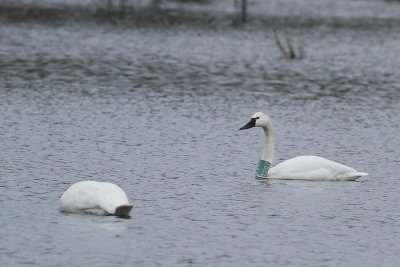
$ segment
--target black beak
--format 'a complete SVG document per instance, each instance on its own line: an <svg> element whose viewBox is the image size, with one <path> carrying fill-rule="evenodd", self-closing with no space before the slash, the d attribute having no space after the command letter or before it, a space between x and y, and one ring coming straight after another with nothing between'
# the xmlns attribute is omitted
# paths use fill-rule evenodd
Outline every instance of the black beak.
<svg viewBox="0 0 400 267"><path fill-rule="evenodd" d="M240 130L242 130L251 128L255 127L256 119L254 118L252 118L248 123L239 129Z"/></svg>

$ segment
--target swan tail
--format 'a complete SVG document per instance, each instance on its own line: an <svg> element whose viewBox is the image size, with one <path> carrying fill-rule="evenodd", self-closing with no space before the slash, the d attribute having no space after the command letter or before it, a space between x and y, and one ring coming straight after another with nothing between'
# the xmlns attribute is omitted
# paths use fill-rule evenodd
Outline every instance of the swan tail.
<svg viewBox="0 0 400 267"><path fill-rule="evenodd" d="M132 204L125 204L118 206L115 210L115 211L114 215L119 216L129 216L130 211L132 210L133 206Z"/></svg>
<svg viewBox="0 0 400 267"><path fill-rule="evenodd" d="M363 176L369 175L368 173L360 172L352 172L354 173L347 174L345 178L344 176L344 180L353 181L354 181Z"/></svg>

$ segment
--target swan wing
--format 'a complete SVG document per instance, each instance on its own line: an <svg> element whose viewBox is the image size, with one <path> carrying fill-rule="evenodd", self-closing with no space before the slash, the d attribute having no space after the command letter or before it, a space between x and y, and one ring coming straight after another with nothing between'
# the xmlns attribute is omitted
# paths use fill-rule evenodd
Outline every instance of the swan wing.
<svg viewBox="0 0 400 267"><path fill-rule="evenodd" d="M358 178L368 174L364 173L358 172L354 169L345 165L320 157L316 156L300 156L288 160L283 162L272 168L269 172L268 178L283 179L292 179L315 180L355 180Z"/></svg>
<svg viewBox="0 0 400 267"><path fill-rule="evenodd" d="M86 211L90 213L97 213L96 211L102 209L99 205L98 196L98 182L92 181L83 181L74 184L69 187L63 194L60 200L61 211L62 210L66 212L84 212Z"/></svg>
<svg viewBox="0 0 400 267"><path fill-rule="evenodd" d="M103 209L107 211L108 213L113 214L116 212L117 207L124 205L129 205L129 202L127 197L125 193L121 188L114 184L105 182L101 182L103 183L99 183L99 186L101 193L99 201L99 206Z"/></svg>

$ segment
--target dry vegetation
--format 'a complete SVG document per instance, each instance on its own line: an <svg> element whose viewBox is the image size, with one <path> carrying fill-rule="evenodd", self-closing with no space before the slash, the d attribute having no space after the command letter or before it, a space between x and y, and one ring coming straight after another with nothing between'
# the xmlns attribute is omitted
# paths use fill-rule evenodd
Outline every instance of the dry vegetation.
<svg viewBox="0 0 400 267"><path fill-rule="evenodd" d="M283 33L280 35L283 36L282 40L275 26L273 27L272 28L276 43L281 53L285 58L290 59L300 59L304 58L304 48L303 41L300 34L298 38L297 39L297 48L296 46L293 40L293 39L288 32L285 25L283 25L282 30Z"/></svg>

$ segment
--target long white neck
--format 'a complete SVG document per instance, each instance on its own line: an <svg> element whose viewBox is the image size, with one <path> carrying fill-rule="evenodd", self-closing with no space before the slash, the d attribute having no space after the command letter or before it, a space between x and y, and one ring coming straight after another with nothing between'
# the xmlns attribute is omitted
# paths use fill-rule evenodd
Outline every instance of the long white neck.
<svg viewBox="0 0 400 267"><path fill-rule="evenodd" d="M273 157L274 153L274 137L272 127L271 125L267 125L269 126L262 127L264 131L265 135L265 139L264 150L263 154L262 159L263 160L270 162L272 162Z"/></svg>

